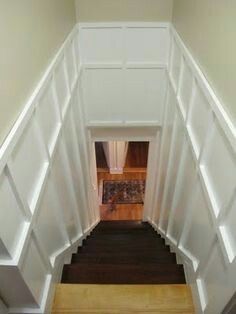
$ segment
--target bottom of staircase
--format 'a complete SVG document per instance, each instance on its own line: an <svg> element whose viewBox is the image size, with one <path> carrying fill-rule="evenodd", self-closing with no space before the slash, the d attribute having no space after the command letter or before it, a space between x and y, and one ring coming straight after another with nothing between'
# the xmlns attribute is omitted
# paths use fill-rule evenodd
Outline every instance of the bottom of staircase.
<svg viewBox="0 0 236 314"><path fill-rule="evenodd" d="M126 314L137 313L148 314L152 313L159 314L193 314L194 310L190 287L184 284L170 285L110 285L62 284L57 285L53 307L52 314Z"/></svg>

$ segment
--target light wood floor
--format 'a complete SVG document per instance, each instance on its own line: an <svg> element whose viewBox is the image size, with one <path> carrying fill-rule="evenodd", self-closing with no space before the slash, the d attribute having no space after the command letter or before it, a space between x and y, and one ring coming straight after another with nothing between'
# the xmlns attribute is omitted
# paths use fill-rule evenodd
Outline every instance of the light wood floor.
<svg viewBox="0 0 236 314"><path fill-rule="evenodd" d="M101 220L141 220L143 213L143 204L116 204L116 210L110 211L107 205L102 204L100 207ZM98 186L100 187L102 184L102 180L142 180L146 179L146 169L140 168L126 168L122 175L114 175L110 174L107 170L102 169L98 169L97 176L98 174Z"/></svg>
<svg viewBox="0 0 236 314"><path fill-rule="evenodd" d="M53 305L52 314L125 314L137 313L148 314L152 313L159 314L193 314L194 310L190 288L186 285L67 285L59 284L56 288L55 300Z"/></svg>

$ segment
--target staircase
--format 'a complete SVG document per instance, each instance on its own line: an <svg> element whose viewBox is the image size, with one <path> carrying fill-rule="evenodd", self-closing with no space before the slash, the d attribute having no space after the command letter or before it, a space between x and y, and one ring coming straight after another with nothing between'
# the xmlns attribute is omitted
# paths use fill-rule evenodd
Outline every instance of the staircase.
<svg viewBox="0 0 236 314"><path fill-rule="evenodd" d="M169 251L169 247L165 245L164 241L153 229L149 224L138 221L104 221L99 224L92 233L92 235L84 241L83 246L79 248L77 253L73 255L71 264L64 266L62 279L62 283L99 284L181 284L185 283L184 271L182 265L177 265L175 255Z"/></svg>
<svg viewBox="0 0 236 314"><path fill-rule="evenodd" d="M185 283L185 278L182 265L177 265L175 254L171 253L169 248L148 223L137 221L104 221L99 223L90 236L83 242L83 246L79 248L77 253L73 254L71 264L64 266L61 284L56 287L55 299L52 311L53 314L129 314L134 313L151 314L167 314L171 313L180 314L190 314L194 313L190 288Z"/></svg>

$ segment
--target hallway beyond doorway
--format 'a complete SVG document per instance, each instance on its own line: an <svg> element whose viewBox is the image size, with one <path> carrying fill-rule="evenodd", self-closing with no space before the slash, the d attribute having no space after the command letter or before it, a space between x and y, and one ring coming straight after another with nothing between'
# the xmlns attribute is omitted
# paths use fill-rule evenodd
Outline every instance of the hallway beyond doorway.
<svg viewBox="0 0 236 314"><path fill-rule="evenodd" d="M134 142L130 141L128 145L128 149L122 174L110 174L109 169L104 151L102 142L96 142L95 145L96 156L97 172L98 181L99 199L100 210L101 220L142 220L143 216L143 204L117 204L114 200L113 207L113 211L111 204L103 204L102 200L103 198L103 182L106 180L118 180L122 181L129 180L146 180L149 146L149 142Z"/></svg>
<svg viewBox="0 0 236 314"><path fill-rule="evenodd" d="M109 205L105 204L102 204L102 200L100 203L100 210L101 220L142 220L143 212L143 204L116 204L116 209L112 211L109 209ZM98 181L100 200L102 197L102 192L103 180L146 180L146 169L138 169L126 168L123 174L117 175L110 174L108 170L104 169L98 169Z"/></svg>

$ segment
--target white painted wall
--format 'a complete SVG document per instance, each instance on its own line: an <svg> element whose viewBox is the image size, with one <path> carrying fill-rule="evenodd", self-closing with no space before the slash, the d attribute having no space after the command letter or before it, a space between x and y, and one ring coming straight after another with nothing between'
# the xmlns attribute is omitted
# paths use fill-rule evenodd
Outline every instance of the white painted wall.
<svg viewBox="0 0 236 314"><path fill-rule="evenodd" d="M148 22L159 21L157 22L166 21L171 21L172 15L173 0L118 0L120 1L112 0L76 0L76 4L77 22L104 22L127 21L139 21Z"/></svg>
<svg viewBox="0 0 236 314"><path fill-rule="evenodd" d="M0 76L1 113L0 118L0 147L10 131L23 109L25 103L31 94L41 77L42 73L44 73L61 45L76 24L75 7L75 0L37 0L31 1L27 0L13 1L0 0L0 14L1 44L2 48L0 52L1 67Z"/></svg>

